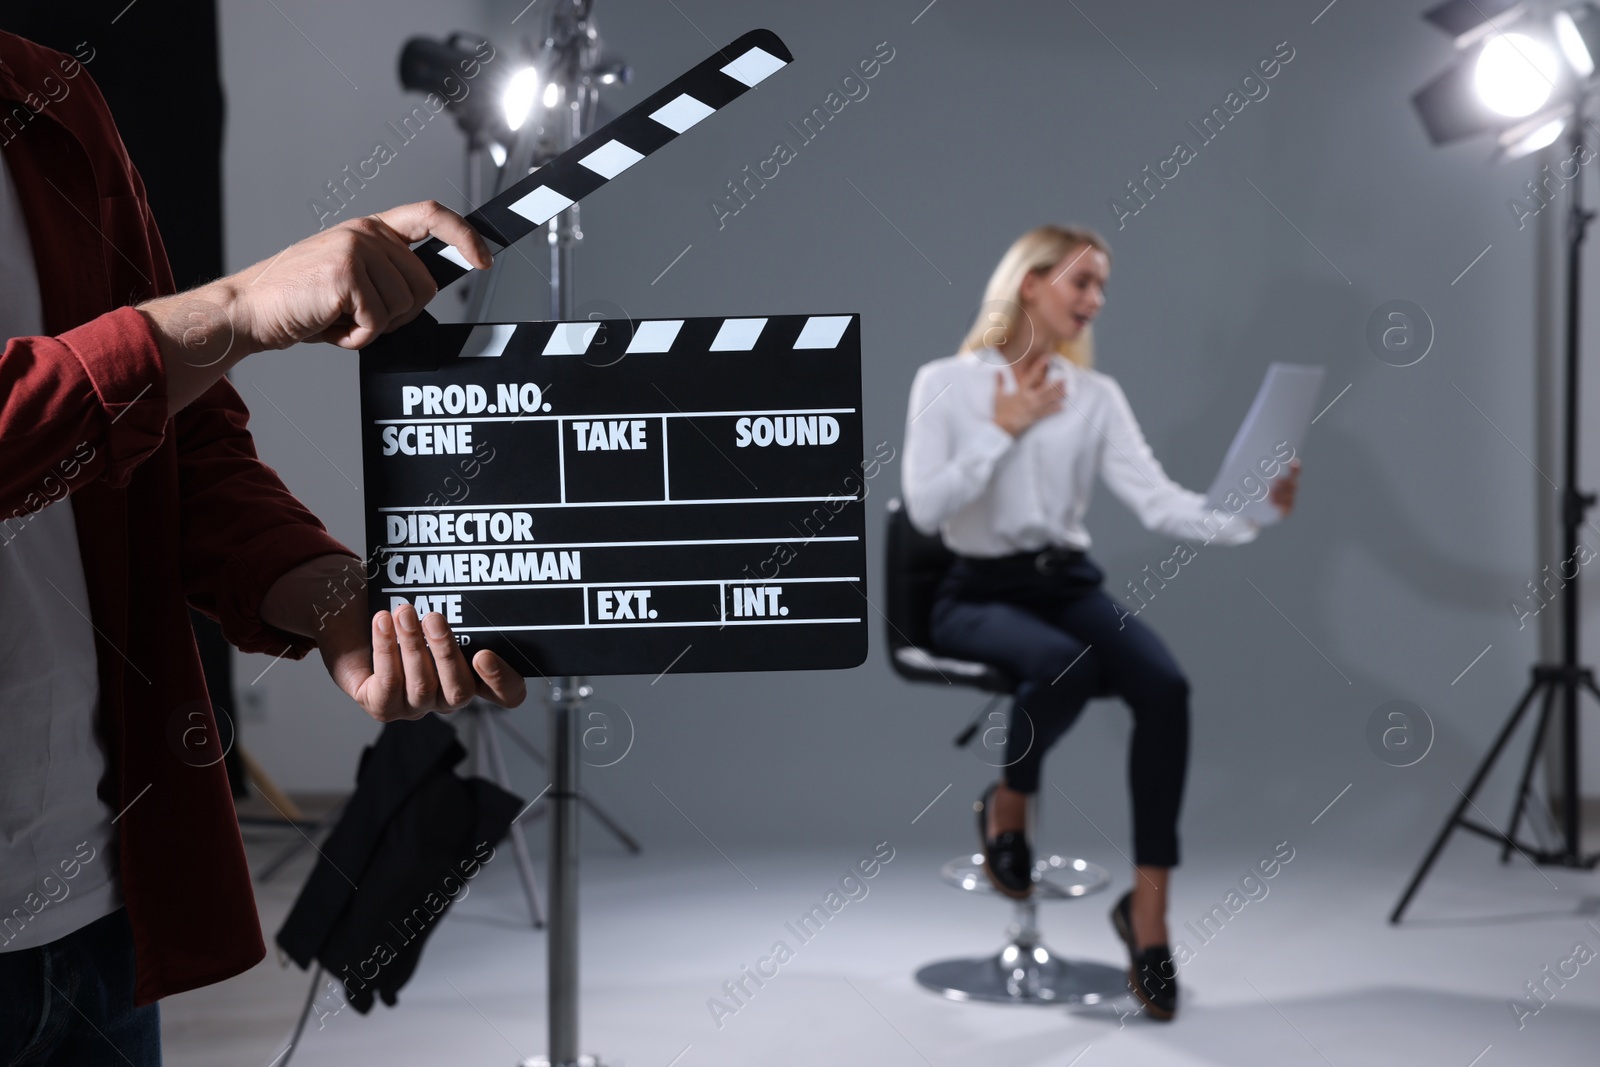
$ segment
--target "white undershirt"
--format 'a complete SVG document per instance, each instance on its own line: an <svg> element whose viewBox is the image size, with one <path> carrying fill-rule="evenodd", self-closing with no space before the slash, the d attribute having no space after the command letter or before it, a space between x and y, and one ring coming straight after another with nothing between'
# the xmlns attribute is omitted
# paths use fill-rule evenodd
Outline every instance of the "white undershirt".
<svg viewBox="0 0 1600 1067"><path fill-rule="evenodd" d="M55 503L11 520L0 546L0 706L0 953L55 941L122 906L115 871L113 814L96 794L107 763L95 731L100 693L90 607L70 499L59 477L37 489L45 497L61 495ZM38 335L43 329L39 284L26 225L8 167L0 163L0 339ZM0 440L0 463L8 443Z"/></svg>
<svg viewBox="0 0 1600 1067"><path fill-rule="evenodd" d="M1088 550L1091 540L1083 522L1097 473L1147 528L1185 540L1237 545L1255 538L1255 524L1207 504L1206 498L1171 481L1155 458L1119 385L1107 374L1079 367L1060 355L1049 355L1047 379L1066 383L1066 400L1059 411L1037 422L1016 439L993 419L997 374L1007 393L1016 391L1016 381L1007 362L991 348L935 360L918 369L908 409L902 488L911 523L928 535L937 531L951 550L971 557L992 557L1056 546Z"/></svg>

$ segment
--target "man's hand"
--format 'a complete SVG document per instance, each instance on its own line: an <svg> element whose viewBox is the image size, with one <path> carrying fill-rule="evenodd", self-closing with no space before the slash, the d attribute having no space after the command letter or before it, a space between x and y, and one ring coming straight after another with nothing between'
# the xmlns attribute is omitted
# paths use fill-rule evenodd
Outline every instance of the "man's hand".
<svg viewBox="0 0 1600 1067"><path fill-rule="evenodd" d="M432 711L451 712L479 696L509 708L519 705L527 696L526 682L494 652L479 650L469 666L442 615L432 612L421 620L409 603L392 612L382 610L369 620L364 569L360 561L346 555L321 556L286 572L269 589L259 609L263 621L279 629L315 638L324 664L336 684L378 722L419 718Z"/></svg>
<svg viewBox="0 0 1600 1067"><path fill-rule="evenodd" d="M382 334L414 320L436 293L436 285L409 245L432 235L457 248L477 269L493 265L487 244L460 215L432 201L423 201L343 223L298 242L271 259L188 292L147 302L138 308L152 324L165 363L169 413L175 413L204 392L233 365L255 352L286 348L303 341L320 340L351 349L361 348Z"/></svg>
<svg viewBox="0 0 1600 1067"><path fill-rule="evenodd" d="M431 235L458 248L473 266L486 270L492 263L488 246L460 215L431 200L344 222L287 248L283 253L231 277L237 289L238 323L260 350L281 349L306 340L324 341L350 349L360 349L382 334L413 320L437 292L435 283L409 245Z"/></svg>
<svg viewBox="0 0 1600 1067"><path fill-rule="evenodd" d="M370 622L370 643L353 644L337 637L318 644L326 666L334 681L371 716L381 722L420 718L432 711L454 712L478 696L507 707L518 706L526 697L526 683L496 653L480 649L469 666L442 614L435 611L420 619L409 602L394 611L379 611Z"/></svg>

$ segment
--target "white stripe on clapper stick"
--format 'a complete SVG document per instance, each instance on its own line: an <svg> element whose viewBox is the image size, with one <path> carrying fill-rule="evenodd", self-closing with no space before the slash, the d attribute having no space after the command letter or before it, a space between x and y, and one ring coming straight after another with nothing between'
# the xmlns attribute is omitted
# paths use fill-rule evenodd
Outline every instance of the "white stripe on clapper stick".
<svg viewBox="0 0 1600 1067"><path fill-rule="evenodd" d="M538 176L525 177L468 217L481 232L485 230L513 244L573 205L576 197L598 188L591 179L575 172L580 168L608 182L719 109L701 98L721 99L724 106L787 65L788 61L759 46L749 46L732 62L720 62L743 41L753 37L764 38L785 54L788 49L768 31L753 31L671 82L657 95L671 98L647 112L641 103L541 169ZM432 238L416 250L427 260L440 259L451 266L430 263L430 271L446 285L473 269L459 250ZM665 139L640 124L648 121L674 135ZM732 91L720 78L737 82L742 88ZM529 228L507 219L508 213Z"/></svg>

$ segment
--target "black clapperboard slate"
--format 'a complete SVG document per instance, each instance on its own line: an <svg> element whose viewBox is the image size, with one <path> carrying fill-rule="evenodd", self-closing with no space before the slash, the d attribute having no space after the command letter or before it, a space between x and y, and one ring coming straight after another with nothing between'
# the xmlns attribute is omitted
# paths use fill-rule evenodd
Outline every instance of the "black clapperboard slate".
<svg viewBox="0 0 1600 1067"><path fill-rule="evenodd" d="M852 314L441 325L427 313L362 350L360 365L370 607L374 613L408 599L420 611L442 611L468 655L488 647L527 676L847 668L863 663L867 651L859 316ZM480 234L502 247L511 244L792 61L790 52L770 30L745 35L467 217ZM432 238L415 249L442 288L470 270L457 251Z"/></svg>

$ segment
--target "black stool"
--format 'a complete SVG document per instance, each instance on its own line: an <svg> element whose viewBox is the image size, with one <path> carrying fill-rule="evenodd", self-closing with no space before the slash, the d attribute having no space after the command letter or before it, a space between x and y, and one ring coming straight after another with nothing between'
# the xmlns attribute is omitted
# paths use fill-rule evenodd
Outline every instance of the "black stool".
<svg viewBox="0 0 1600 1067"><path fill-rule="evenodd" d="M1125 971L1103 963L1063 959L1045 946L1036 925L1039 900L1071 900L1098 892L1109 886L1112 877L1104 868L1081 859L1050 855L1036 859L1033 875L1034 887L1031 897L1016 902L1005 945L996 955L942 960L921 967L915 977L921 985L952 999L1021 1004L1094 1004L1128 994ZM936 589L956 558L938 537L926 536L912 526L900 500L889 501L886 537L886 617L889 654L893 669L907 680L976 688L992 697L954 741L959 748L968 744L985 718L1016 689L1016 682L991 664L939 655L931 649L930 616ZM940 871L945 882L967 892L997 894L984 872L981 852L949 861Z"/></svg>

